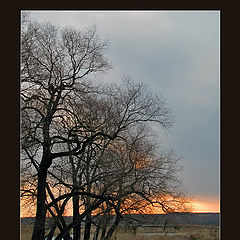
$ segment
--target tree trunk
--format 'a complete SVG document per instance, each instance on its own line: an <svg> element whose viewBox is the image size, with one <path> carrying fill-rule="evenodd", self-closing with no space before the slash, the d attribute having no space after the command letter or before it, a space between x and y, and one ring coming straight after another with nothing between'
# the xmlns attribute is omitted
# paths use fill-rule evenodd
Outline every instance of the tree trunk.
<svg viewBox="0 0 240 240"><path fill-rule="evenodd" d="M47 239L45 240L52 240L52 238L53 238L56 227L58 227L60 231L61 232L62 232L64 228L63 228L59 222L55 222L51 229L50 234L49 232ZM71 240L70 234L69 233L67 234L62 238L65 240Z"/></svg>
<svg viewBox="0 0 240 240"><path fill-rule="evenodd" d="M121 220L121 219L120 215L116 215L116 218L113 224L110 229L109 229L105 238L103 239L106 240L110 240L114 232L119 224Z"/></svg>
<svg viewBox="0 0 240 240"><path fill-rule="evenodd" d="M60 223L56 222L55 222L51 228L50 232L47 237L46 240L52 240L52 239L54 235L54 233L58 224Z"/></svg>
<svg viewBox="0 0 240 240"><path fill-rule="evenodd" d="M97 240L99 235L100 228L100 224L98 224L95 231L94 235L93 240Z"/></svg>
<svg viewBox="0 0 240 240"><path fill-rule="evenodd" d="M102 228L101 236L101 240L104 240L104 237L106 233L106 226L105 224Z"/></svg>
<svg viewBox="0 0 240 240"><path fill-rule="evenodd" d="M31 240L44 240L45 228L46 214L47 208L45 203L46 197L46 190L45 192L47 174L47 170L39 168L38 175L37 197L37 207L35 220L33 232Z"/></svg>
<svg viewBox="0 0 240 240"><path fill-rule="evenodd" d="M76 220L69 224L68 225L63 231L64 232L62 232L56 236L55 240L59 240L63 238L67 233L69 233L70 230L77 225L80 224L84 217L86 217L86 215L90 212L91 212L96 209L102 204L103 200L100 200L98 201L89 208L91 209L86 210L84 213L80 214L78 218Z"/></svg>
<svg viewBox="0 0 240 240"><path fill-rule="evenodd" d="M52 238L53 238L56 227L58 227L61 233L64 229L59 222L57 222L53 224L55 225L53 226L52 227L50 233L49 232L47 239L45 240L52 240ZM71 240L70 234L69 233L67 234L62 238L65 240Z"/></svg>
<svg viewBox="0 0 240 240"><path fill-rule="evenodd" d="M91 210L86 216L85 226L84 235L84 240L88 240L90 239L91 223ZM91 191L90 174L89 166L90 162L90 158L89 153L88 151L88 155L87 157L88 163L86 169L86 174L87 188L87 192L90 193ZM85 208L88 210L89 209L91 205L90 198L88 195L86 198Z"/></svg>
<svg viewBox="0 0 240 240"><path fill-rule="evenodd" d="M75 221L78 217L79 219L79 197L80 196L77 195L73 196L73 221ZM81 236L81 223L79 223L79 224L73 227L73 240L80 240Z"/></svg>
<svg viewBox="0 0 240 240"><path fill-rule="evenodd" d="M54 205L54 207L57 213L57 218L53 212L52 213L51 207L48 207L48 210L52 216L53 219L54 217L55 222L48 236L47 240L51 240L55 231L56 227L58 227L61 233L63 230L63 229L67 227L66 223L62 215L63 212L65 207L65 204L63 203L61 211L59 208L56 202ZM56 201L55 200L54 196L48 184L46 182L46 188L50 197L52 201ZM64 235L64 240L71 240L70 234L68 233L65 237Z"/></svg>
<svg viewBox="0 0 240 240"><path fill-rule="evenodd" d="M84 236L84 240L89 240L90 238L91 224L91 212L87 214L86 218L85 227Z"/></svg>
<svg viewBox="0 0 240 240"><path fill-rule="evenodd" d="M107 216L104 216L102 223L102 229L101 236L101 240L104 240L105 234L106 234L107 220L106 221Z"/></svg>

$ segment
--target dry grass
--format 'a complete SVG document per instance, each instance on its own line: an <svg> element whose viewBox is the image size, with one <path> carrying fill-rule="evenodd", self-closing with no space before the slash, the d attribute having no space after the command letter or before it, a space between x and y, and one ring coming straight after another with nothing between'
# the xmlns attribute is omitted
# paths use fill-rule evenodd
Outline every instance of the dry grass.
<svg viewBox="0 0 240 240"><path fill-rule="evenodd" d="M170 228L163 231L163 227L140 227L135 231L132 229L118 228L112 237L112 240L220 240L219 233L219 226L183 226L178 229ZM21 240L30 240L33 227L32 225L21 225ZM92 232L94 232L94 227Z"/></svg>
<svg viewBox="0 0 240 240"><path fill-rule="evenodd" d="M33 225L27 224L23 224L25 225L21 225L20 232L20 239L23 240L30 240L31 238L32 231L33 229Z"/></svg>
<svg viewBox="0 0 240 240"><path fill-rule="evenodd" d="M220 239L219 234L219 227L217 226L183 226L178 229L170 228L163 232L163 228L155 228L157 227L152 228L150 227L138 228L136 232L132 231L126 231L126 233L124 229L118 229L115 234L114 234L112 239L115 240L218 240Z"/></svg>

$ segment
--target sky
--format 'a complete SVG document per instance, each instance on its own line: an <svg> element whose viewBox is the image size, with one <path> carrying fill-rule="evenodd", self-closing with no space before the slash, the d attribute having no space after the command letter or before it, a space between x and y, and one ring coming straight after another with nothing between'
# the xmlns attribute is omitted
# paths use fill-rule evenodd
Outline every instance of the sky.
<svg viewBox="0 0 240 240"><path fill-rule="evenodd" d="M40 22L48 21L60 27L70 26L81 30L91 25L96 25L99 37L109 41L109 47L107 51L107 55L113 67L108 73L103 76L105 81L109 80L120 81L123 75L127 75L136 81L145 83L155 92L165 98L176 116L174 126L167 132L160 129L155 129L160 137L161 145L165 148L174 150L181 159L183 165L182 176L184 185L189 194L194 199L196 211L219 212L220 186L220 125L220 11L31 11L31 17Z"/></svg>

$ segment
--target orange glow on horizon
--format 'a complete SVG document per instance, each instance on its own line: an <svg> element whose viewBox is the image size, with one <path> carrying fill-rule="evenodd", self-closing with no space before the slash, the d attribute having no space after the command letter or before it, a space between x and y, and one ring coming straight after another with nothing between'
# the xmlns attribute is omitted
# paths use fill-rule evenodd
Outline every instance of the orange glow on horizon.
<svg viewBox="0 0 240 240"><path fill-rule="evenodd" d="M220 204L218 200L212 199L207 199L207 198L205 199L194 200L192 201L192 205L193 207L192 212L198 213L202 212L206 212L219 213L220 211Z"/></svg>
<svg viewBox="0 0 240 240"><path fill-rule="evenodd" d="M200 197L191 201L192 208L190 212L197 213L201 213L199 212L206 213L206 212L213 213L219 213L220 211L220 204L218 199L205 197L203 198ZM36 212L35 206L31 206L31 205L25 202L25 207L21 207L20 214L21 217L34 217L35 215L35 210ZM160 208L155 208L150 205L149 205L145 208L144 213L147 214L159 214L164 212L159 209ZM72 216L72 202L70 201L64 212L64 216ZM132 214L136 214L139 212L133 211L132 210ZM23 204L23 201L20 202Z"/></svg>

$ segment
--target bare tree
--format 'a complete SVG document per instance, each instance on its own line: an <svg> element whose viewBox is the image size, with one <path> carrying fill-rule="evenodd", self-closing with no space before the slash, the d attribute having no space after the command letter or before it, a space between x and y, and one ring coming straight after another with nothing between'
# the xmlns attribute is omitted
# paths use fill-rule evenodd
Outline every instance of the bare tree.
<svg viewBox="0 0 240 240"><path fill-rule="evenodd" d="M21 131L22 169L29 172L28 176L35 184L32 192L37 200L37 208L32 240L45 238L45 222L47 210L55 219L47 239L52 237L57 226L61 232L55 239L69 239L69 231L73 228L74 240L80 240L80 223L86 218L84 239L89 240L92 221L92 212L102 208L104 216L113 211L116 215L115 221L108 231L102 234L102 239L110 239L114 231L122 219L122 214L127 211L143 209L147 204L160 206L166 212L173 211L181 206L181 201L177 205L177 200L183 196L180 190L180 185L175 176L178 160L172 152L165 153L156 151L157 146L152 143L153 139L150 133L152 124L157 124L165 128L171 127L173 120L173 115L165 100L151 92L145 85L124 77L120 84L101 85L91 81L89 77L93 74L106 71L111 67L104 55L108 43L98 38L95 27L88 28L84 31L79 31L69 28L59 29L48 23L42 25L24 20L21 35ZM73 221L68 226L64 221L63 216L64 208L71 199L73 204ZM67 190L63 193L55 194L49 186L53 180L53 187L60 186Z"/></svg>
<svg viewBox="0 0 240 240"><path fill-rule="evenodd" d="M108 215L102 215L103 220L100 221L99 225L102 229L101 239L109 240L119 224L124 218L123 213L131 213L134 211L144 213L148 205L162 209L162 211L167 213L186 210L187 205L184 203L185 199L185 192L181 190L181 185L179 181L176 177L176 174L180 169L178 165L178 159L172 151L166 152L159 150L156 145L146 139L146 134L145 136L142 131L133 140L130 148L126 148L124 145L118 146L106 153L107 162L108 174L109 178L104 178L106 182L105 184L110 184L108 196L111 196L111 204L107 211L112 208L115 213L115 220L107 232L105 223L102 227L102 222L107 221L103 219ZM128 138L128 147L131 144ZM97 232L100 230L97 227ZM95 234L97 237L98 233ZM114 164L109 164L111 162Z"/></svg>
<svg viewBox="0 0 240 240"><path fill-rule="evenodd" d="M73 199L79 195L85 196L85 212L79 215L79 197L74 206L77 214L76 221L72 225L73 228L77 226L76 222L81 223L77 219L82 218L86 211L89 213L86 215L91 223L91 213L90 209L94 210L95 201L90 201L90 198L101 198L101 205L107 198L101 194L106 194L114 189L119 182L119 178L115 178L116 173L123 166L121 161L118 162L117 155L113 156L114 150L116 153L116 147L131 145L131 135L137 134L137 138L143 138L140 133L144 131L149 131L146 124L152 121L157 123L157 116L159 113L159 123L171 124L163 121L161 117L167 117L163 113L164 104L161 109L156 103L157 101L148 93L144 85L135 83L126 79L122 86L113 86L109 89L103 90L101 94L98 93L87 95L86 102L84 102L84 108L79 108L77 103L73 104L78 117L78 123L84 121L87 123L88 131L77 131L79 140L81 133L85 137L91 138L95 135L94 141L88 142L85 147L85 151L78 156L69 156L69 166L72 172L72 184L62 180L60 182L70 185L73 191ZM91 224L85 226L85 238L88 240ZM62 173L62 165L57 162L52 164L53 169L59 169ZM134 164L128 157L128 167L127 172L133 168ZM71 152L74 145L72 142L68 152ZM105 138L103 133L114 137ZM119 175L120 179L124 176L125 172ZM99 131L103 134L96 135ZM121 96L125 94L125 99ZM142 105L136 105L141 102ZM116 169L119 163L120 167ZM131 153L134 154L133 148ZM110 196L116 198L117 196ZM171 119L171 115L168 117Z"/></svg>
<svg viewBox="0 0 240 240"><path fill-rule="evenodd" d="M118 144L120 140L127 142L126 133L130 131L135 132L136 128L141 126L140 131L143 131L143 127L148 123L153 122L159 123L164 127L169 126L172 122L172 117L168 109L165 105L164 101L157 97L150 94L147 89L143 84L138 84L128 79L124 79L123 83L118 86L114 85L101 90L101 94L97 93L90 96L88 95L84 104L85 108L79 108L77 103L74 105L76 113L78 111L79 121L86 121L89 130L84 132L85 136L89 136L90 138L98 132L104 133L115 137L111 138L105 138L101 135L95 138L95 141L90 142L86 145L86 149L90 148L92 152L86 151L86 154L90 154L90 156L85 155L86 159L85 162L87 163L83 169L78 167L74 168L81 171L85 169L86 178L85 179L89 188L87 191L94 189L91 184L96 181L95 176L96 174L103 179L107 179L111 177L110 173L106 171L100 172L100 167L102 163L106 163L106 159L105 155L103 156L104 151L111 145ZM90 184L88 178L89 178L88 173L90 164L92 173ZM82 154L79 160L84 160L84 155ZM79 165L79 161L76 163ZM79 174L76 171L75 174Z"/></svg>
<svg viewBox="0 0 240 240"><path fill-rule="evenodd" d="M63 124L75 116L68 107L68 102L71 102L73 98L79 98L89 90L90 86L86 89L84 78L91 73L100 72L109 69L109 65L103 54L108 43L100 40L97 36L95 28L89 28L84 31L78 31L71 29L65 29L61 31L49 23L43 25L30 22L23 26L21 34L21 106L22 128L22 149L28 154L29 149L36 148L40 149L40 160L30 156L32 164L37 166L38 181L37 192L37 209L32 239L44 239L44 233L46 210L46 206L45 202L46 196L46 186L47 170L51 165L53 160L62 156L76 155L84 151L85 145L80 145L75 139L75 135L71 135L70 129ZM67 151L59 151L59 145L65 145L70 143L76 142L76 146L71 152ZM56 129L53 123L62 121L62 125L58 123ZM90 139L86 139L85 144L93 139L95 136Z"/></svg>

